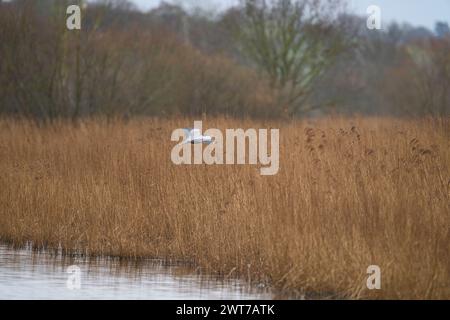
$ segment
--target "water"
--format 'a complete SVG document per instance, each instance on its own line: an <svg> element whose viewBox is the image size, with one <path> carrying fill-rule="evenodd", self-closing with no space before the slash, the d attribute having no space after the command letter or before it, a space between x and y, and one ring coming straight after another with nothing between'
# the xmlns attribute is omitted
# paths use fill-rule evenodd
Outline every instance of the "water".
<svg viewBox="0 0 450 320"><path fill-rule="evenodd" d="M246 284L236 280L221 281L207 276L198 274L198 270L180 265L169 265L157 260L146 260L139 262L125 262L118 259L98 258L87 258L79 256L70 257L25 249L15 250L0 244L0 299L271 299L275 297L266 289L249 288ZM79 267L80 288L77 290L77 273L73 274L67 272L70 265L75 265Z"/></svg>

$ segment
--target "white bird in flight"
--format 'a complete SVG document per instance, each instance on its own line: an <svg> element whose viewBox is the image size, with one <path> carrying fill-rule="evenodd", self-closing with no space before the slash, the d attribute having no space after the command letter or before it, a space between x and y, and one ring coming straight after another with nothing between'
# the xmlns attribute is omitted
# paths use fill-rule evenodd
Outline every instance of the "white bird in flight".
<svg viewBox="0 0 450 320"><path fill-rule="evenodd" d="M186 128L184 129L186 138L183 143L184 144L188 143L195 144L202 143L209 144L214 142L211 136L202 135L199 128Z"/></svg>

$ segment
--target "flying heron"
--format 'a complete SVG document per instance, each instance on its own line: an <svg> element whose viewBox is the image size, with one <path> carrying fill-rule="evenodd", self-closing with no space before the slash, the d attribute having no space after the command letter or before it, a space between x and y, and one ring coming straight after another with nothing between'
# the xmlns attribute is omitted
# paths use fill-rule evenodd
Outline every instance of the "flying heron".
<svg viewBox="0 0 450 320"><path fill-rule="evenodd" d="M199 128L184 128L186 138L183 142L183 144L191 143L192 144L204 143L207 144L213 143L213 140L211 136L202 135Z"/></svg>

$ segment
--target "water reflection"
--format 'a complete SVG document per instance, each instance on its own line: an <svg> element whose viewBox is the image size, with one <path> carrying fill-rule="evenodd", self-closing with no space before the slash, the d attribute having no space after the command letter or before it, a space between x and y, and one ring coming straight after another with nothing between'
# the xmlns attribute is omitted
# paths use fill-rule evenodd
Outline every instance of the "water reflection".
<svg viewBox="0 0 450 320"><path fill-rule="evenodd" d="M148 260L133 262L118 259L98 258L87 258L79 256L64 256L47 252L36 252L28 248L16 250L0 244L0 299L272 299L273 295L268 290L248 288L246 284L236 280L220 281L211 277L199 275L196 269L183 266L165 263L157 260ZM67 273L67 268L72 265L77 265L80 269L81 289L68 290L67 282L71 274Z"/></svg>

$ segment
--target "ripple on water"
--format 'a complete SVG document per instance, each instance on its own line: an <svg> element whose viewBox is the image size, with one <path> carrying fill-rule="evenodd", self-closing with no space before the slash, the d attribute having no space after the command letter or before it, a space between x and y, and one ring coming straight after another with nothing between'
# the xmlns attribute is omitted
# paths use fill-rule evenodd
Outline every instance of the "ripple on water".
<svg viewBox="0 0 450 320"><path fill-rule="evenodd" d="M0 299L272 299L273 295L267 290L250 288L239 280L220 281L196 273L195 269L179 265L168 265L158 260L145 260L138 263L132 262L124 263L123 260L102 258L89 259L84 257L55 255L48 252L38 252L28 249L13 249L4 245L0 245ZM73 290L68 289L67 282L69 275L66 269L71 265L77 265L81 272L81 288Z"/></svg>

